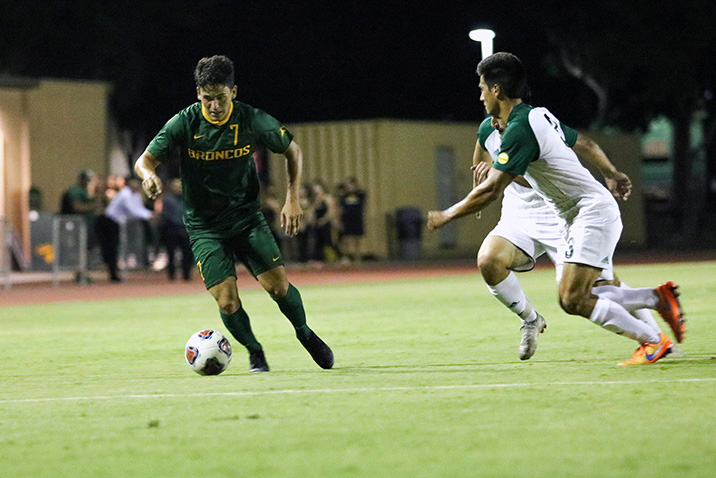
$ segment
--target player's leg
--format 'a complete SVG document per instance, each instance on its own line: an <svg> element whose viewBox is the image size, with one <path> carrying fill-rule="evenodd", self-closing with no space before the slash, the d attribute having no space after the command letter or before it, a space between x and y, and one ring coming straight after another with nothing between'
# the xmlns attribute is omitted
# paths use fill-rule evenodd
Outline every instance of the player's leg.
<svg viewBox="0 0 716 478"><path fill-rule="evenodd" d="M613 280L612 259L615 248L621 234L622 224L617 211L612 211L613 217L607 218L610 211L603 210L582 215L571 224L568 231L563 274L559 289L560 304L566 312L584 317L608 330L635 340L641 344L632 358L622 365L651 363L668 354L673 346L670 339L634 317L622 305L607 298L595 295L592 290L597 279Z"/></svg>
<svg viewBox="0 0 716 478"><path fill-rule="evenodd" d="M655 324L650 313L644 309L656 310L663 319L671 328L678 343L682 342L686 332L686 327L679 299L678 287L671 282L667 282L655 288L631 288L627 286L601 285L594 288L594 293L618 303L632 313L639 311L639 316L642 320L648 317Z"/></svg>
<svg viewBox="0 0 716 478"><path fill-rule="evenodd" d="M662 332L654 317L648 308L642 308L638 309L632 310L627 309L634 317L650 326L656 331L660 333ZM629 286L618 278L612 271L613 280L605 280L599 277L592 291L595 295L600 296L600 292L605 289L598 289L599 287L608 286L612 286L627 290L633 290L633 288ZM602 295L613 300L619 303L615 298L608 295Z"/></svg>
<svg viewBox="0 0 716 478"><path fill-rule="evenodd" d="M288 281L281 254L263 215L259 215L249 231L241 237L245 240L239 250L239 257L276 303L283 314L294 327L296 336L319 366L326 369L332 367L334 360L332 351L307 325L304 305L299 291Z"/></svg>
<svg viewBox="0 0 716 478"><path fill-rule="evenodd" d="M294 328L299 341L306 349L317 364L324 369L331 369L334 363L333 351L307 325L305 311L300 292L287 279L284 266L279 266L257 275L257 279L263 287L277 304L284 316L290 321Z"/></svg>
<svg viewBox="0 0 716 478"><path fill-rule="evenodd" d="M208 289L209 293L214 297L220 310L222 320L227 328L236 339L250 351L261 350L261 346L251 330L249 318L242 305L236 284L236 277L229 276L219 283L213 286Z"/></svg>
<svg viewBox="0 0 716 478"><path fill-rule="evenodd" d="M594 217L584 217L570 226L562 278L559 288L560 305L569 314L583 316L598 325L619 335L623 335L639 342L641 346L630 360L621 364L626 365L652 363L670 352L673 344L666 335L660 334L649 326L633 317L624 307L608 298L595 295L592 290L597 279L601 276L607 280L613 279L613 275L604 277L604 268L611 273L611 259L621 232L621 221L617 214L612 220L604 220L601 214Z"/></svg>
<svg viewBox="0 0 716 478"><path fill-rule="evenodd" d="M509 309L523 320L530 321L536 319L536 313L531 303L522 289L514 271L534 263L532 259L510 241L500 236L488 236L483 242L478 252L477 265L490 292L494 296Z"/></svg>
<svg viewBox="0 0 716 478"><path fill-rule="evenodd" d="M282 265L261 273L256 276L258 281L264 289L278 305L281 311L291 323L295 330L296 336L299 340L305 338L310 334L311 330L306 323L306 316L304 307L300 293L288 280L285 271L285 267Z"/></svg>
<svg viewBox="0 0 716 478"><path fill-rule="evenodd" d="M524 292L513 270L530 270L534 264L534 260L509 240L497 235L490 235L483 242L478 253L477 265L492 295L520 318L522 322L522 337L519 349L519 355L522 360L528 359L536 352L537 342L537 337L546 327L546 321L537 313Z"/></svg>
<svg viewBox="0 0 716 478"><path fill-rule="evenodd" d="M606 297L597 296L592 293L592 286L602 270L589 265L573 263L565 263L559 289L559 296L560 304L567 313L584 317L610 331L627 337L642 343L648 342L653 343L659 342L659 334L646 324L638 320L619 304Z"/></svg>
<svg viewBox="0 0 716 478"><path fill-rule="evenodd" d="M250 371L255 372L269 371L262 347L253 333L248 315L242 306L236 284L235 265L233 256L219 237L212 234L203 234L193 238L191 242L193 254L197 261L197 266L207 289L217 303L222 321L227 329L236 340L248 349L250 362Z"/></svg>

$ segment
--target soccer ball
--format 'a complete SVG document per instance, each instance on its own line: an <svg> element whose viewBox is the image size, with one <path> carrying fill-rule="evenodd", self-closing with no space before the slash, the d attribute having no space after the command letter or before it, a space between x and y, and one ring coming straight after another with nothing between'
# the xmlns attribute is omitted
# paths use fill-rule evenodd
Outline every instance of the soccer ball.
<svg viewBox="0 0 716 478"><path fill-rule="evenodd" d="M226 369L231 361L232 353L231 345L227 338L215 330L207 329L198 332L192 335L188 341L185 348L185 358L190 368L195 372L201 375L218 375Z"/></svg>

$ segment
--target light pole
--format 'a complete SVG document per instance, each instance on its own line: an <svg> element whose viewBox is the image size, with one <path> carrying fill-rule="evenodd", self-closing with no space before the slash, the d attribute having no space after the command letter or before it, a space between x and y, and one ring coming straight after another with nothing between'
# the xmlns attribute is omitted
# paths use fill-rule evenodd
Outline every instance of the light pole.
<svg viewBox="0 0 716 478"><path fill-rule="evenodd" d="M493 40L495 36L495 31L488 29L477 29L470 31L469 36L471 40L481 43L482 58L485 58L493 53Z"/></svg>

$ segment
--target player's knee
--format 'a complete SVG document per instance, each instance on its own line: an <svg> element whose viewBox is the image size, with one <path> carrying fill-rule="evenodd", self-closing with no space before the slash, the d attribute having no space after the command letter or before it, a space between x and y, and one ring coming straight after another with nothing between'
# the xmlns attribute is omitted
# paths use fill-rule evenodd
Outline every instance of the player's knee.
<svg viewBox="0 0 716 478"><path fill-rule="evenodd" d="M287 280L282 282L272 283L264 285L264 288L273 299L279 299L285 297L288 292L289 284Z"/></svg>
<svg viewBox="0 0 716 478"><path fill-rule="evenodd" d="M508 262L503 255L494 253L490 251L481 251L478 254L477 261L477 265L484 278L489 282L490 279L501 275L508 267Z"/></svg>
<svg viewBox="0 0 716 478"><path fill-rule="evenodd" d="M562 309L567 313L571 315L584 315L585 301L586 298L582 294L577 291L571 290L560 292L559 302Z"/></svg>
<svg viewBox="0 0 716 478"><path fill-rule="evenodd" d="M221 296L216 299L218 305L221 312L226 315L230 315L236 312L241 306L241 300L237 297L228 296Z"/></svg>

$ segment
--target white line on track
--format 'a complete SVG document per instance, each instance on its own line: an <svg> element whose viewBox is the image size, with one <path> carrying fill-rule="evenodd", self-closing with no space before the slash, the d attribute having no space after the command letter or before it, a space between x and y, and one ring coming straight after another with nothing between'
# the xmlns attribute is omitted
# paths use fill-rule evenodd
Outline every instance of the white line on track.
<svg viewBox="0 0 716 478"><path fill-rule="evenodd" d="M36 398L16 399L0 399L0 404L47 402L72 401L115 400L138 399L158 399L181 398L212 397L262 396L271 395L312 394L361 393L419 391L464 390L479 389L502 389L528 387L598 386L615 385L640 385L654 383L664 384L710 382L716 381L716 377L711 378L694 378L663 380L664 379L646 380L553 382L537 383L505 383L448 385L406 387L372 387L333 389L294 389L259 391L211 392L184 394L134 394Z"/></svg>

